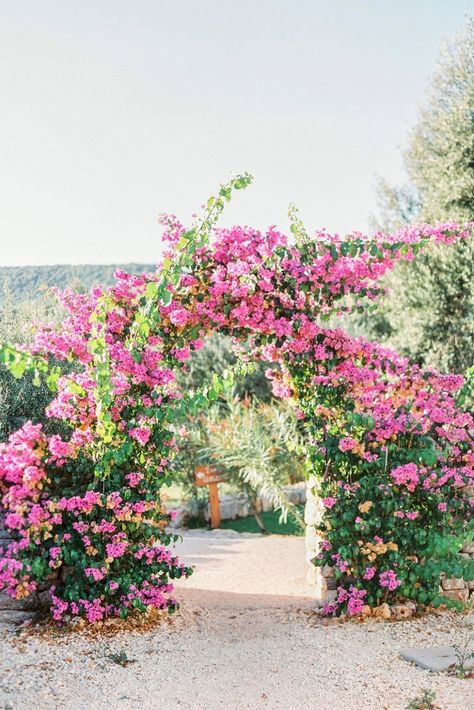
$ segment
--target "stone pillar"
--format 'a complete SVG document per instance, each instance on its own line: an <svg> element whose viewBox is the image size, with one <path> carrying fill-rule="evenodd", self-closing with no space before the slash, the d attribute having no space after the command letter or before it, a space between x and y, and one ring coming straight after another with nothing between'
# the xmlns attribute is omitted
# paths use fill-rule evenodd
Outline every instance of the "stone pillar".
<svg viewBox="0 0 474 710"><path fill-rule="evenodd" d="M316 567L311 561L319 555L320 549L321 537L318 533L315 528L322 520L325 510L318 493L318 483L316 477L312 475L307 479L306 492L306 501L304 518L306 525L306 557L308 565L307 579L316 599L322 603L328 600L330 595L328 588L328 579L323 575L323 571L321 567Z"/></svg>

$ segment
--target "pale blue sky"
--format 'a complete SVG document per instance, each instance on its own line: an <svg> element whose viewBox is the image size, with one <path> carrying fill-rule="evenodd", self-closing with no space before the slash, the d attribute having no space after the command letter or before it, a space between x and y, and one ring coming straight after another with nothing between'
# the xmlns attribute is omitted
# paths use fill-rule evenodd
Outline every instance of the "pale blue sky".
<svg viewBox="0 0 474 710"><path fill-rule="evenodd" d="M365 230L374 206L375 174L381 174L394 181L402 180L400 149L413 122L437 58L440 42L462 28L466 12L474 13L474 0L0 0L0 77L2 108L0 115L0 265L27 264L156 261L160 250L157 214L172 211L186 221L217 184L233 172L252 171L256 183L233 202L222 223L245 223L263 227L273 223L286 230L288 201L296 202L310 230L324 226L333 231Z"/></svg>

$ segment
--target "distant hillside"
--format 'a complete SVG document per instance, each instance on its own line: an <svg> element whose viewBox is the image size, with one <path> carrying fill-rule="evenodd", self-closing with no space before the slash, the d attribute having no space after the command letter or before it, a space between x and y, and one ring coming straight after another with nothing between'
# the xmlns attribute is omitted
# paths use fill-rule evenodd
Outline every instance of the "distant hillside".
<svg viewBox="0 0 474 710"><path fill-rule="evenodd" d="M95 285L111 285L114 281L113 274L118 268L133 273L139 273L145 271L155 271L155 264L134 264L86 265L62 265L11 267L0 267L0 303L4 300L7 291L13 302L18 303L22 301L41 299L41 289L45 287L73 288L82 291L88 291Z"/></svg>

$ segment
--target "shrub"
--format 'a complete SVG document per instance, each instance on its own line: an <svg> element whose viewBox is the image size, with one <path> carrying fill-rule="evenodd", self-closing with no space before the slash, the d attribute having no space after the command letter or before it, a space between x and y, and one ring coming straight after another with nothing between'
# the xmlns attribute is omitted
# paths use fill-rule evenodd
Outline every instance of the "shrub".
<svg viewBox="0 0 474 710"><path fill-rule="evenodd" d="M412 599L422 604L457 605L439 593L440 576L474 578L474 562L459 555L460 549L473 532L472 509L474 501L468 491L473 479L473 418L456 406L454 397L463 384L463 377L425 371L379 346L334 331L320 336L319 347L325 354L324 366L320 365L316 377L310 364L306 370L295 365L292 373L307 424L313 470L320 476L319 492L327 511L319 528L323 537L321 553L314 563L331 567L339 585L336 603L327 606L327 612L356 614L365 603L371 606L398 599Z"/></svg>

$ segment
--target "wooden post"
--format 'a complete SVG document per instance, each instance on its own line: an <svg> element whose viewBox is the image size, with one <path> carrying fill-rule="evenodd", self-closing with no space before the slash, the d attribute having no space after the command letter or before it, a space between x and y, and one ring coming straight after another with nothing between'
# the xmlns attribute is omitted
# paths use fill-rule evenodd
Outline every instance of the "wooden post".
<svg viewBox="0 0 474 710"><path fill-rule="evenodd" d="M218 484L223 480L219 474L214 471L210 466L201 466L195 468L195 481L197 486L208 486L209 490L209 496L211 520L211 529L219 528L221 520L220 511L218 489Z"/></svg>
<svg viewBox="0 0 474 710"><path fill-rule="evenodd" d="M211 513L211 528L215 529L220 527L221 518L220 514L220 510L218 490L218 482L213 482L209 484L210 515Z"/></svg>

